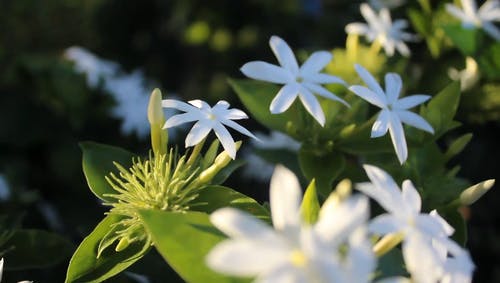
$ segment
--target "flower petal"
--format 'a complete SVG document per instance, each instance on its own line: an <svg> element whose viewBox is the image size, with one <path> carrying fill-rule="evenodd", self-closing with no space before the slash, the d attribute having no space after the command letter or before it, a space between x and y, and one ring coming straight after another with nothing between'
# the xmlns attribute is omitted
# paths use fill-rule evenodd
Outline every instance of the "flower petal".
<svg viewBox="0 0 500 283"><path fill-rule="evenodd" d="M286 228L291 227L291 228L300 226L300 214L299 210L301 198L301 190L299 182L294 173L281 165L277 165L270 181L270 202L273 225L276 230L284 231Z"/></svg>
<svg viewBox="0 0 500 283"><path fill-rule="evenodd" d="M306 60L300 68L300 75L303 76L309 74L314 74L319 72L331 61L333 56L330 52L324 51L319 51L312 53L310 57Z"/></svg>
<svg viewBox="0 0 500 283"><path fill-rule="evenodd" d="M263 239L275 242L278 236L273 229L268 225L254 217L254 216L240 210L234 208L226 207L217 210L210 215L210 220L215 227L231 238L258 239Z"/></svg>
<svg viewBox="0 0 500 283"><path fill-rule="evenodd" d="M396 152L399 161L402 165L405 162L408 156L408 151L403 127L401 121L397 115L390 115L389 120L389 130L392 142Z"/></svg>
<svg viewBox="0 0 500 283"><path fill-rule="evenodd" d="M283 264L277 268L274 269L270 272L262 275L257 278L253 283L307 283L309 282L304 271L301 269L295 267L291 264Z"/></svg>
<svg viewBox="0 0 500 283"><path fill-rule="evenodd" d="M414 282L438 282L443 272L443 268L437 254L432 247L429 240L427 241L418 236L411 236L406 237L403 243L402 247L404 260L408 271L409 271Z"/></svg>
<svg viewBox="0 0 500 283"><path fill-rule="evenodd" d="M271 36L269 43L271 48L273 52L277 58L281 66L285 69L290 71L294 76L298 75L299 71L299 67L293 52L289 46L284 40L277 36Z"/></svg>
<svg viewBox="0 0 500 283"><path fill-rule="evenodd" d="M232 109L227 110L224 116L226 119L233 120L247 119L249 118L247 114L243 111L239 109L234 108Z"/></svg>
<svg viewBox="0 0 500 283"><path fill-rule="evenodd" d="M206 261L207 265L212 269L218 272L239 276L254 276L262 273L266 273L270 272L287 260L287 250L279 249L279 247L274 246L260 242L256 242L249 240L226 240L214 247L207 256Z"/></svg>
<svg viewBox="0 0 500 283"><path fill-rule="evenodd" d="M287 70L283 68L266 62L260 61L253 61L245 64L240 69L243 74L248 77L253 79L266 81L269 82L281 84L285 84L294 80L294 76Z"/></svg>
<svg viewBox="0 0 500 283"><path fill-rule="evenodd" d="M419 214L415 219L415 228L422 234L430 238L442 238L443 236L446 232L444 228L440 222L434 217L428 214Z"/></svg>
<svg viewBox="0 0 500 283"><path fill-rule="evenodd" d="M388 110L384 109L383 109L378 116L376 121L375 122L372 127L371 136L371 138L375 138L380 137L386 134L388 130L390 112Z"/></svg>
<svg viewBox="0 0 500 283"><path fill-rule="evenodd" d="M363 183L355 185L357 189L366 194L377 201L386 211L393 213L398 213L403 210L402 205L403 202L400 189L391 176L381 169L375 166L365 164L363 166L369 178L373 185L371 187L369 183Z"/></svg>
<svg viewBox="0 0 500 283"><path fill-rule="evenodd" d="M445 3L445 7L447 11L447 12L451 14L457 18L461 21L468 21L468 18L463 11L456 6L452 4L447 3L446 5Z"/></svg>
<svg viewBox="0 0 500 283"><path fill-rule="evenodd" d="M167 108L175 108L182 111L189 112L196 108L189 104L182 101L180 101L172 99L164 99L166 100L162 100L162 107Z"/></svg>
<svg viewBox="0 0 500 283"><path fill-rule="evenodd" d="M194 124L192 128L186 137L185 141L185 145L186 147L190 147L195 145L201 142L208 134L212 129L211 125L205 120L200 120Z"/></svg>
<svg viewBox="0 0 500 283"><path fill-rule="evenodd" d="M347 25L346 25L345 29L346 33L350 34L354 34L363 35L368 34L372 31L371 30L368 25L367 25L363 23L351 23Z"/></svg>
<svg viewBox="0 0 500 283"><path fill-rule="evenodd" d="M421 208L421 198L418 192L410 180L404 180L402 186L402 196L406 207L411 208L412 212L416 214L420 212Z"/></svg>
<svg viewBox="0 0 500 283"><path fill-rule="evenodd" d="M424 119L420 116L414 113L409 111L404 110L402 111L394 111L395 113L403 123L405 123L409 125L433 134L434 134L434 131L431 125Z"/></svg>
<svg viewBox="0 0 500 283"><path fill-rule="evenodd" d="M443 231L444 231L446 236L451 236L455 231L455 230L445 219L441 217L437 211L438 210L433 210L428 214L433 217L441 224Z"/></svg>
<svg viewBox="0 0 500 283"><path fill-rule="evenodd" d="M190 111L192 112L188 112L180 114L175 115L169 118L165 123L163 127L163 129L171 128L177 126L181 124L199 120L202 118L200 114L201 113L197 113L194 111Z"/></svg>
<svg viewBox="0 0 500 283"><path fill-rule="evenodd" d="M401 78L398 74L394 73L387 73L385 76L385 84L387 100L388 104L392 104L397 101L398 98L400 94L402 87L402 82Z"/></svg>
<svg viewBox="0 0 500 283"><path fill-rule="evenodd" d="M358 74L368 87L368 88L374 92L377 97L376 101L381 101L383 105L387 105L387 102L384 91L376 80L365 68L358 64L355 64L355 69Z"/></svg>
<svg viewBox="0 0 500 283"><path fill-rule="evenodd" d="M300 87L299 92L299 97L306 110L308 111L321 126L324 126L325 122L325 118L324 113L321 107L321 106L316 98L309 90L304 87Z"/></svg>
<svg viewBox="0 0 500 283"><path fill-rule="evenodd" d="M323 73L314 73L316 74L311 74L303 75L302 77L304 82L316 84L341 84L345 86L347 85L344 80L336 76L331 75Z"/></svg>
<svg viewBox="0 0 500 283"><path fill-rule="evenodd" d="M358 85L354 85L348 88L350 90L360 97L368 102L381 108L385 108L387 105L385 99L383 99L373 91L370 89L366 87Z"/></svg>
<svg viewBox="0 0 500 283"><path fill-rule="evenodd" d="M497 28L493 23L489 22L483 22L482 26L485 32L487 33L497 41L500 41L500 29Z"/></svg>
<svg viewBox="0 0 500 283"><path fill-rule="evenodd" d="M258 138L245 128L242 126L231 120L230 120L226 119L228 120L223 120L220 122L230 127L243 134L253 138L257 140L259 140Z"/></svg>
<svg viewBox="0 0 500 283"><path fill-rule="evenodd" d="M307 83L305 82L301 84L312 92L329 99L340 102L346 106L349 107L351 106L344 100L338 97L320 85L312 83Z"/></svg>
<svg viewBox="0 0 500 283"><path fill-rule="evenodd" d="M393 108L396 109L400 110L404 110L412 108L430 99L432 97L428 95L412 95L400 99L395 103L393 104Z"/></svg>
<svg viewBox="0 0 500 283"><path fill-rule="evenodd" d="M299 85L296 83L290 83L292 84L287 84L282 87L276 96L275 96L270 105L270 113L275 114L281 113L285 111L289 108L296 98L298 94L299 89Z"/></svg>
<svg viewBox="0 0 500 283"><path fill-rule="evenodd" d="M232 159L235 159L236 153L236 146L234 141L230 133L229 132L220 122L216 122L213 126L214 131L217 137L220 141L224 149Z"/></svg>
<svg viewBox="0 0 500 283"><path fill-rule="evenodd" d="M383 214L376 217L369 223L368 228L369 231L380 235L384 235L393 233L402 232L406 225L400 221L397 217L391 214Z"/></svg>

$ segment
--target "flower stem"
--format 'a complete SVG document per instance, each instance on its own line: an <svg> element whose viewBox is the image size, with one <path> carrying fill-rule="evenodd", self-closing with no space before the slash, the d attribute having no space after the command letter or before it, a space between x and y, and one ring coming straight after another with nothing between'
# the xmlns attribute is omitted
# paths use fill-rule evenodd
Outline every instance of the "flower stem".
<svg viewBox="0 0 500 283"><path fill-rule="evenodd" d="M404 236L402 233L392 233L394 234L389 234L385 236L376 243L373 249L373 251L377 257L381 257L382 256L391 250L396 246L403 240Z"/></svg>

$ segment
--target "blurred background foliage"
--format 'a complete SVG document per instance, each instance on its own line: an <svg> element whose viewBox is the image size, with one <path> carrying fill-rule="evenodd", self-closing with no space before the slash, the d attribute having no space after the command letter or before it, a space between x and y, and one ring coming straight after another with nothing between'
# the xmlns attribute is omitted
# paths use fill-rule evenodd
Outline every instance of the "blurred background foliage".
<svg viewBox="0 0 500 283"><path fill-rule="evenodd" d="M85 0L23 0L19 1L0 1L0 157L0 187L5 187L7 192L0 194L0 214L7 218L1 218L0 244L8 225L56 233L65 241L63 246L49 246L46 251L34 246L25 256L46 255L48 262L51 253L69 250L66 256L50 267L36 268L18 266L6 256L6 282L29 279L38 282L62 282L74 244L78 244L100 220L105 210L89 191L81 169L81 153L77 142L89 140L120 146L142 154L149 146L149 139L133 134L123 134L120 130L121 120L110 114L110 110L117 102L103 87L89 88L84 75L74 71L73 63L63 57L64 50L72 46L82 46L102 58L117 62L127 73L139 68L157 86L186 100L199 98L213 102L224 98L236 107L242 107L226 81L228 77L242 78L238 68L250 60L276 61L267 44L270 35L280 35L293 47L302 48L302 52L320 49L344 48L346 36L344 28L347 23L362 20L358 10L361 1L335 0L249 0L245 1L223 0ZM470 131L474 136L465 151L451 163L462 165L458 174L474 183L491 178L498 178L500 97L499 74L491 71L475 87L464 91L457 119L464 124L442 140L442 144ZM403 74L410 82L408 92L435 94L452 80L448 76L448 68L464 69L464 55L452 45L452 41L441 33L433 33L431 37L411 45L412 53L411 64L402 64ZM496 208L500 198L500 192L495 188L467 211L469 218L469 247L477 267L475 282L500 282L500 216ZM150 282L175 282L179 280L158 255L152 253L129 271L160 280ZM418 25L418 17L433 17L445 1L431 1L431 9L424 9L414 0L392 11L393 18L413 18L412 29L424 34L433 28ZM230 186L262 201L267 199L268 185L259 181L244 179L238 172L228 181ZM138 282L132 274L115 277L112 282ZM254 130L264 130L257 122L246 122ZM450 21L445 15L438 15L443 22Z"/></svg>

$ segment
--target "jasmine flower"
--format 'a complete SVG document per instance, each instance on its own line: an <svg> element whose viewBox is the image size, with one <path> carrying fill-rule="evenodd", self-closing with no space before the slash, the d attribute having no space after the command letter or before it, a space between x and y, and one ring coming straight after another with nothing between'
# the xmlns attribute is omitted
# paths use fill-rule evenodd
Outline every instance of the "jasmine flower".
<svg viewBox="0 0 500 283"><path fill-rule="evenodd" d="M500 2L497 0L488 0L478 9L475 0L461 0L462 9L452 4L446 4L446 10L451 14L462 22L462 26L467 29L476 28L474 27L481 28L492 37L496 40L500 40L500 31L493 22L500 21Z"/></svg>

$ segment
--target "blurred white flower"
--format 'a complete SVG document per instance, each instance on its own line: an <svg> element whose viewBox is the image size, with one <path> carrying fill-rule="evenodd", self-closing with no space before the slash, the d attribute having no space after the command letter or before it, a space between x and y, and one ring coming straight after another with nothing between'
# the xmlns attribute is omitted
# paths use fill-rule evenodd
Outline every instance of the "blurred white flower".
<svg viewBox="0 0 500 283"><path fill-rule="evenodd" d="M252 147L258 150L285 150L288 152L297 152L300 147L300 143L296 141L287 135L277 131L271 131L269 135L265 135L264 133L256 133L255 136L260 140L250 140ZM245 177L255 179L264 182L269 181L275 166L275 164L268 162L253 151L244 151L244 158L246 162L242 172Z"/></svg>
<svg viewBox="0 0 500 283"><path fill-rule="evenodd" d="M446 10L451 14L462 22L462 26L467 29L476 28L474 27L481 28L492 37L496 40L500 40L500 31L493 22L500 21L500 1L496 0L488 0L478 9L475 0L461 0L462 9L452 4L446 4Z"/></svg>
<svg viewBox="0 0 500 283"><path fill-rule="evenodd" d="M256 277L255 282L271 282L276 283L301 282L367 282L376 263L363 228L368 216L368 203L366 198L362 196L350 198L341 203L326 202L321 209L318 221L312 225L302 223L300 212L301 190L296 176L286 168L277 165L270 184L270 201L272 218L274 229L251 215L232 208L223 208L212 213L210 219L217 228L229 236L229 239L220 243L208 254L206 262L209 267L219 272L237 276ZM340 245L348 250L343 257L339 256L338 249Z"/></svg>
<svg viewBox="0 0 500 283"><path fill-rule="evenodd" d="M334 83L341 84L346 84L343 80L338 77L319 72L332 60L332 52L322 51L314 52L304 63L300 68L294 55L292 50L284 40L277 36L272 36L269 41L271 49L277 58L280 66L261 61L254 61L247 63L242 66L241 71L248 77L255 79L284 85L272 101L270 107L271 113L275 114L284 112L288 109L298 96L307 111L317 120L320 125L324 126L325 120L324 112L314 94L336 101L340 102L349 107L347 102L336 96L321 85Z"/></svg>
<svg viewBox="0 0 500 283"><path fill-rule="evenodd" d="M402 19L398 19L393 22L392 21L389 10L386 8L382 8L378 14L378 16L368 4L364 3L360 7L361 13L367 22L369 24L359 23L351 23L347 25L345 29L348 34L357 34L366 36L367 40L371 42L377 41L383 46L385 53L389 56L394 56L395 49L404 56L410 56L410 51L408 47L405 43L405 41L415 41L417 36L403 31L408 25L407 21Z"/></svg>
<svg viewBox="0 0 500 283"><path fill-rule="evenodd" d="M102 85L104 89L114 98L116 104L111 111L112 116L122 120L121 129L122 133L129 135L134 133L140 138L147 138L150 132L149 123L147 119L147 109L149 101L149 96L154 85L146 78L141 70L136 70L129 74L124 73L120 65L114 62L101 59L84 48L75 46L69 48L65 51L64 56L75 63L75 70L87 76L87 85L91 88L96 88ZM170 113L165 113L167 117L174 115L176 111L170 110ZM175 138L175 132L169 131L169 138Z"/></svg>
<svg viewBox="0 0 500 283"><path fill-rule="evenodd" d="M219 101L213 108L204 101L200 100L195 100L189 101L189 104L178 100L167 99L162 101L162 106L166 108L172 108L186 112L184 113L175 115L169 118L165 123L164 128L169 128L189 122L197 121L193 126L186 138L185 143L186 147L194 146L199 143L213 130L225 150L231 158L235 159L236 153L236 145L231 135L225 126L232 128L241 133L250 137L257 139L253 134L232 120L248 119L248 117L244 112L238 109L229 109L230 104L225 101Z"/></svg>
<svg viewBox="0 0 500 283"><path fill-rule="evenodd" d="M464 70L458 70L454 68L448 68L448 74L451 79L456 81L460 81L461 86L461 90L464 91L471 89L479 80L479 72L477 62L471 57L466 57L466 65Z"/></svg>
<svg viewBox="0 0 500 283"><path fill-rule="evenodd" d="M78 46L74 46L65 50L64 57L71 61L75 62L75 69L77 72L85 74L87 78L87 85L92 88L97 88L101 79L105 79L116 74L120 70L120 66L116 63L111 61L105 60L98 57L86 49Z"/></svg>
<svg viewBox="0 0 500 283"><path fill-rule="evenodd" d="M3 175L4 174L0 174L0 202L9 200L11 195L11 190L7 182L7 181Z"/></svg>
<svg viewBox="0 0 500 283"><path fill-rule="evenodd" d="M376 80L366 69L356 63L355 68L358 74L368 87L357 85L349 87L350 90L368 102L382 109L372 128L371 137L374 138L383 136L389 131L393 145L401 165L406 161L408 154L406 140L402 123L405 123L409 125L433 134L434 130L430 124L420 116L407 110L428 100L431 97L427 95L412 95L399 99L402 88L402 81L400 76L395 73L387 73L385 76L385 92L381 87Z"/></svg>

